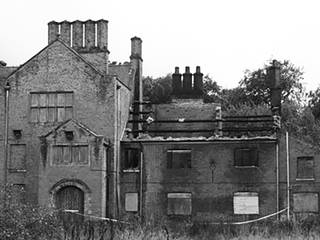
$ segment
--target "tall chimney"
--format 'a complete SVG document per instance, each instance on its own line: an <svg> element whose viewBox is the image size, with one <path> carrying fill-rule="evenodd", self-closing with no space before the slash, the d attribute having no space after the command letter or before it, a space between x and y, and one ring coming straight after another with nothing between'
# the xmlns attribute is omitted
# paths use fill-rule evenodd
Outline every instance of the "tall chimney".
<svg viewBox="0 0 320 240"><path fill-rule="evenodd" d="M72 47L76 49L82 48L83 46L83 22L77 20L73 22L72 23Z"/></svg>
<svg viewBox="0 0 320 240"><path fill-rule="evenodd" d="M137 37L133 37L132 39L131 37L131 54L130 58L132 66L135 70L135 74L134 81L131 85L133 88L133 101L136 102L142 102L143 100L142 71L142 41L141 39ZM135 104L134 103L133 108L134 113L133 120L137 120L142 118L142 116L138 113L142 111L142 105L140 104ZM139 130L143 127L138 123L134 123L132 128L135 132L135 130ZM134 138L138 136L138 134L134 134Z"/></svg>
<svg viewBox="0 0 320 240"><path fill-rule="evenodd" d="M174 96L177 96L181 94L182 86L181 78L182 76L179 72L179 67L175 67L175 71L172 75L172 92Z"/></svg>
<svg viewBox="0 0 320 240"><path fill-rule="evenodd" d="M88 49L95 47L95 22L91 20L87 20L85 23L85 47Z"/></svg>
<svg viewBox="0 0 320 240"><path fill-rule="evenodd" d="M268 84L270 88L271 92L271 109L274 114L280 115L281 111L281 96L280 77L280 63L273 59L272 64L267 70L267 78Z"/></svg>
<svg viewBox="0 0 320 240"><path fill-rule="evenodd" d="M61 40L65 42L68 46L71 46L71 27L70 22L66 21L64 21L60 23L61 29Z"/></svg>
<svg viewBox="0 0 320 240"><path fill-rule="evenodd" d="M108 48L108 21L106 20L100 19L102 20L97 21L97 45L100 49L104 49L107 50Z"/></svg>
<svg viewBox="0 0 320 240"><path fill-rule="evenodd" d="M59 33L59 23L54 21L52 21L48 23L48 44L49 44L56 40Z"/></svg>
<svg viewBox="0 0 320 240"><path fill-rule="evenodd" d="M191 93L192 91L192 73L190 73L190 68L191 67L187 66L186 65L185 72L183 75L183 95L187 95Z"/></svg>
<svg viewBox="0 0 320 240"><path fill-rule="evenodd" d="M192 75L194 75L194 87L193 91L196 96L201 96L203 93L203 75L200 70L200 66L197 66L196 68L196 72Z"/></svg>

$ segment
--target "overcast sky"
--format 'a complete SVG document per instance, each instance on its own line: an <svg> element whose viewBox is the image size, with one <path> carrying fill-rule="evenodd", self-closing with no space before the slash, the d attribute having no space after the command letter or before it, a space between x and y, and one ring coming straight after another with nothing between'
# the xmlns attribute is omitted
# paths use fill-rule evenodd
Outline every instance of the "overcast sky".
<svg viewBox="0 0 320 240"><path fill-rule="evenodd" d="M280 60L287 59L298 66L303 67L305 74L305 85L308 90L317 88L320 83L320 1L307 0L303 1L289 0L200 0L193 1L181 0L129 0L125 1L117 0L7 0L0 3L0 60L4 60L9 65L20 65L29 59L47 44L47 23L52 20L61 21L85 20L89 19L98 20L102 18L109 21L109 40L110 60L121 62L128 61L130 53L130 38L134 36L142 37L143 43L144 76L150 75L155 77L162 76L174 71L174 67L179 66L183 71L185 66L190 66L192 73L198 64L204 74L208 74L222 86L229 88L237 86L246 69L254 70L260 67L269 60L275 58Z"/></svg>

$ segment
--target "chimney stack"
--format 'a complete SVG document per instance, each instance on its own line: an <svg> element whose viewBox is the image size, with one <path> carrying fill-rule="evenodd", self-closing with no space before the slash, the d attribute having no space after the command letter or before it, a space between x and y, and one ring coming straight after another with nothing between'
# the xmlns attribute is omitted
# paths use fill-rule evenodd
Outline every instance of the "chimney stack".
<svg viewBox="0 0 320 240"><path fill-rule="evenodd" d="M174 96L177 96L181 94L182 86L181 78L182 76L179 72L179 67L175 67L175 71L172 75L172 92Z"/></svg>
<svg viewBox="0 0 320 240"><path fill-rule="evenodd" d="M106 20L100 19L102 20L97 21L97 46L99 49L103 49L107 50L108 48L108 21Z"/></svg>
<svg viewBox="0 0 320 240"><path fill-rule="evenodd" d="M85 23L85 46L88 50L94 47L95 47L95 22L91 20L87 20Z"/></svg>
<svg viewBox="0 0 320 240"><path fill-rule="evenodd" d="M66 21L64 21L60 23L61 28L60 30L61 40L65 42L68 46L71 46L71 26L70 22Z"/></svg>
<svg viewBox="0 0 320 240"><path fill-rule="evenodd" d="M108 21L102 19L98 21L86 20L88 21L81 21L77 20L72 22L65 21L59 22L52 21L48 23L48 40L49 44L57 39L57 35L60 34L61 36L61 40L65 42L68 46L72 47L77 51L81 53L90 53L105 52L109 53L107 48L108 46ZM72 28L72 33L70 32Z"/></svg>
<svg viewBox="0 0 320 240"><path fill-rule="evenodd" d="M203 92L203 74L201 73L200 66L197 66L196 68L196 72L192 75L194 75L194 87L193 91L195 96L202 96Z"/></svg>
<svg viewBox="0 0 320 240"><path fill-rule="evenodd" d="M274 114L279 115L280 115L281 111L281 96L280 77L280 65L278 61L274 60L273 59L272 64L267 70L267 78L268 84L271 90L271 109Z"/></svg>
<svg viewBox="0 0 320 240"><path fill-rule="evenodd" d="M191 67L187 66L185 68L185 73L183 75L183 94L187 95L191 93L192 91L192 73L190 73L190 68Z"/></svg>
<svg viewBox="0 0 320 240"><path fill-rule="evenodd" d="M83 23L81 21L77 20L73 22L72 23L72 47L77 50L78 49L83 47Z"/></svg>
<svg viewBox="0 0 320 240"><path fill-rule="evenodd" d="M56 40L58 36L59 32L59 23L54 21L52 21L48 23L48 44L49 44Z"/></svg>

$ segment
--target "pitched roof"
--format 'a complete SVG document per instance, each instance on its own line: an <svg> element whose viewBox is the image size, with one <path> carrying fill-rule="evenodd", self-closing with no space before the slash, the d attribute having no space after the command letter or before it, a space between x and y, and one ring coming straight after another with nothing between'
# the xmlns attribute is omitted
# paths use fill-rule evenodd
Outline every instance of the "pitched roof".
<svg viewBox="0 0 320 240"><path fill-rule="evenodd" d="M102 76L104 76L104 74L102 73L94 66L89 62L73 49L70 47L68 45L58 38L57 39L53 41L45 47L42 49L27 61L12 72L10 74L6 79L8 79L13 75L18 72L22 69L32 60L39 55L44 51L48 49L49 47L57 42L61 43L64 47L70 51L87 65L93 69L96 73Z"/></svg>

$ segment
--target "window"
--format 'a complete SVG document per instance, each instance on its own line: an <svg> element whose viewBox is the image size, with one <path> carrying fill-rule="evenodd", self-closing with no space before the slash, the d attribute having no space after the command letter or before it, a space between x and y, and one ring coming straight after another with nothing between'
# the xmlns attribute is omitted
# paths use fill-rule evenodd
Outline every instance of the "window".
<svg viewBox="0 0 320 240"><path fill-rule="evenodd" d="M234 210L234 214L259 214L259 200L258 193L254 192L237 192L235 193L234 194L233 200Z"/></svg>
<svg viewBox="0 0 320 240"><path fill-rule="evenodd" d="M314 158L309 156L306 156L302 157L298 157L297 160L297 180L313 180L314 178Z"/></svg>
<svg viewBox="0 0 320 240"><path fill-rule="evenodd" d="M172 169L191 168L191 150L168 150L167 153L167 168Z"/></svg>
<svg viewBox="0 0 320 240"><path fill-rule="evenodd" d="M57 145L53 146L53 162L52 160L53 165L84 165L88 164L88 146L86 145L71 145L73 146L67 145Z"/></svg>
<svg viewBox="0 0 320 240"><path fill-rule="evenodd" d="M138 210L138 193L126 193L125 196L125 210L129 212L137 212Z"/></svg>
<svg viewBox="0 0 320 240"><path fill-rule="evenodd" d="M11 191L11 195L10 200L11 204L24 204L25 202L25 184L13 184L12 187Z"/></svg>
<svg viewBox="0 0 320 240"><path fill-rule="evenodd" d="M11 144L10 147L10 155L9 170L12 171L20 171L25 172L26 170L26 145L24 144Z"/></svg>
<svg viewBox="0 0 320 240"><path fill-rule="evenodd" d="M234 153L234 165L237 167L257 167L258 165L258 150L254 148L243 148L241 149L236 149Z"/></svg>
<svg viewBox="0 0 320 240"><path fill-rule="evenodd" d="M192 209L192 197L191 193L168 193L167 197L168 201L168 205L167 212L168 215L191 215Z"/></svg>
<svg viewBox="0 0 320 240"><path fill-rule="evenodd" d="M141 150L132 148L133 149L125 149L124 169L125 170L136 169L140 168L139 167L140 151Z"/></svg>
<svg viewBox="0 0 320 240"><path fill-rule="evenodd" d="M30 121L35 123L40 122L40 123L53 122L61 122L72 118L73 112L73 92L46 92L42 93L31 93L31 106Z"/></svg>
<svg viewBox="0 0 320 240"><path fill-rule="evenodd" d="M318 212L318 193L294 193L293 196L293 208L294 212L302 213L305 212Z"/></svg>

